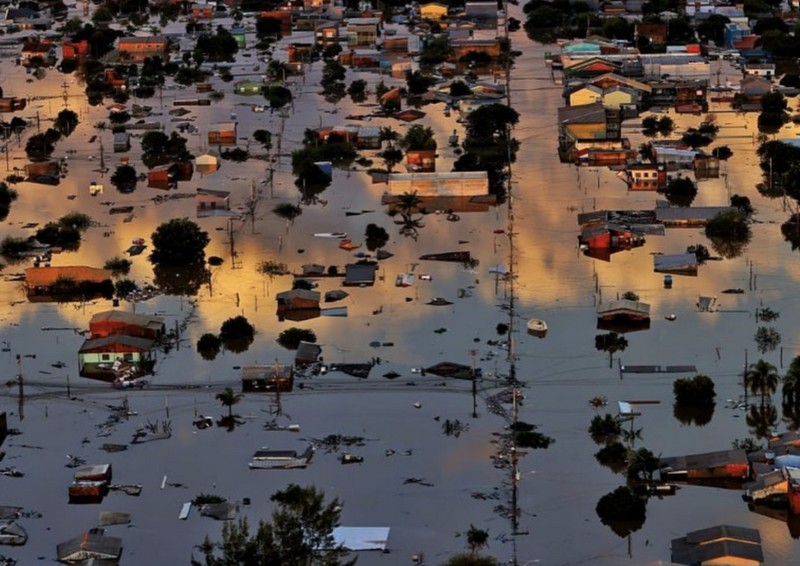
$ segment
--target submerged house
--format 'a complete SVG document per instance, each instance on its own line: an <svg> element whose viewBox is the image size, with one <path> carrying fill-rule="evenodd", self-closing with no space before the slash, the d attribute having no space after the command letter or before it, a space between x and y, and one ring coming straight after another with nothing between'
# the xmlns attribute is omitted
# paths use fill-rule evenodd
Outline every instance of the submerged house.
<svg viewBox="0 0 800 566"><path fill-rule="evenodd" d="M746 451L739 449L732 449L719 451L682 456L661 458L666 467L660 471L663 479L708 480L735 480L742 481L750 478L750 469Z"/></svg>
<svg viewBox="0 0 800 566"><path fill-rule="evenodd" d="M112 274L108 270L83 266L61 266L57 267L36 267L25 269L25 284L27 297L30 302L45 302L59 300L81 301L103 296L112 297L114 288L111 280Z"/></svg>
<svg viewBox="0 0 800 566"><path fill-rule="evenodd" d="M280 320L286 319L296 321L305 320L318 317L320 314L320 293L316 291L301 289L294 289L287 291L276 294L277 308L277 314Z"/></svg>
<svg viewBox="0 0 800 566"><path fill-rule="evenodd" d="M95 339L115 335L124 335L153 340L159 340L165 333L165 325L162 317L112 310L95 314L90 320L89 326L91 339Z"/></svg>
<svg viewBox="0 0 800 566"><path fill-rule="evenodd" d="M199 188L196 191L196 209L198 218L217 216L228 216L232 215L230 208L230 191Z"/></svg>
<svg viewBox="0 0 800 566"><path fill-rule="evenodd" d="M620 329L621 331L649 328L650 324L650 305L646 303L633 300L622 299L611 301L606 306L600 306L597 311L597 325L598 329L613 330Z"/></svg>
<svg viewBox="0 0 800 566"><path fill-rule="evenodd" d="M345 286L370 286L374 285L375 279L375 273L379 267L374 263L356 263L345 265L345 278L343 284Z"/></svg>
<svg viewBox="0 0 800 566"><path fill-rule="evenodd" d="M290 392L293 387L293 366L290 364L277 364L262 366L246 366L242 368L241 381L242 379L242 391L247 392L264 392L271 391Z"/></svg>
<svg viewBox="0 0 800 566"><path fill-rule="evenodd" d="M93 529L72 539L58 544L56 549L58 561L71 564L76 563L90 564L92 560L119 561L122 551L122 539L117 537L109 537ZM109 564L113 562L105 562Z"/></svg>
<svg viewBox="0 0 800 566"><path fill-rule="evenodd" d="M123 335L113 335L104 337L85 340L78 353L80 376L112 382L124 372L125 377L132 377L152 373L155 362L154 341L150 339Z"/></svg>
<svg viewBox="0 0 800 566"><path fill-rule="evenodd" d="M726 525L720 525L713 527L691 532L684 537L673 539L671 544L672 548L671 559L673 563L689 565L716 565L758 566L762 564L764 559L762 550L760 532L755 529Z"/></svg>

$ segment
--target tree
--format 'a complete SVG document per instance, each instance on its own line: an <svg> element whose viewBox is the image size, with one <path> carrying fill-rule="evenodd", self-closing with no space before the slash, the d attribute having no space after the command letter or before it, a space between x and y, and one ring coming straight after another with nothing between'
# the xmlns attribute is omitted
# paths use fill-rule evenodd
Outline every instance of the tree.
<svg viewBox="0 0 800 566"><path fill-rule="evenodd" d="M780 378L774 365L767 362L760 358L758 361L750 365L745 374L744 379L745 388L753 394L761 395L761 404L764 405L766 397L776 391Z"/></svg>
<svg viewBox="0 0 800 566"><path fill-rule="evenodd" d="M300 341L314 343L318 340L315 334L312 330L293 327L281 332L277 339L278 343L283 347L290 350L295 350L299 347Z"/></svg>
<svg viewBox="0 0 800 566"><path fill-rule="evenodd" d="M72 133L79 123L78 115L73 111L67 109L63 109L58 114L54 122L54 128L67 138Z"/></svg>
<svg viewBox="0 0 800 566"><path fill-rule="evenodd" d="M782 392L782 396L784 404L792 405L796 407L800 407L800 356L796 356L792 361L783 379Z"/></svg>
<svg viewBox="0 0 800 566"><path fill-rule="evenodd" d="M605 524L615 521L621 521L639 523L643 523L646 516L646 499L634 493L632 489L627 486L621 486L612 492L607 494L600 499L596 507L596 513Z"/></svg>
<svg viewBox="0 0 800 566"><path fill-rule="evenodd" d="M715 388L713 380L705 375L699 374L689 378L682 378L678 379L673 382L673 390L677 404L696 406L705 406L714 404L715 394Z"/></svg>
<svg viewBox="0 0 800 566"><path fill-rule="evenodd" d="M588 430L593 441L598 444L609 444L615 442L621 434L622 428L619 419L608 413L603 416L595 415L592 420Z"/></svg>
<svg viewBox="0 0 800 566"><path fill-rule="evenodd" d="M275 214L291 223L302 214L302 208L298 205L290 203L282 203L272 208Z"/></svg>
<svg viewBox="0 0 800 566"><path fill-rule="evenodd" d="M215 395L215 399L219 401L222 405L228 409L228 418L232 419L233 416L232 411L233 406L237 404L242 400L243 396L242 394L235 393L233 389L227 386L224 390Z"/></svg>
<svg viewBox="0 0 800 566"><path fill-rule="evenodd" d="M428 91L429 88L435 84L435 80L431 77L417 70L415 71L407 70L405 75L408 91L411 95L421 95Z"/></svg>
<svg viewBox="0 0 800 566"><path fill-rule="evenodd" d="M435 150L437 145L432 128L420 125L413 125L408 130L406 134L399 143L407 150Z"/></svg>
<svg viewBox="0 0 800 566"><path fill-rule="evenodd" d="M203 263L205 258L205 248L211 240L206 232L201 230L197 224L186 218L179 219L175 218L158 226L151 236L151 240L154 248L148 259L153 263L162 266L183 266Z"/></svg>
<svg viewBox="0 0 800 566"><path fill-rule="evenodd" d="M219 337L224 342L240 340L253 340L255 332L254 326L243 316L239 315L228 319L222 323Z"/></svg>
<svg viewBox="0 0 800 566"><path fill-rule="evenodd" d="M758 349L761 354L775 350L781 342L781 335L773 327L768 327L760 326L757 331L754 337Z"/></svg>
<svg viewBox="0 0 800 566"><path fill-rule="evenodd" d="M632 291L626 291L626 292L622 294L621 298L625 300L635 301L639 301L640 298L639 295Z"/></svg>
<svg viewBox="0 0 800 566"><path fill-rule="evenodd" d="M715 251L725 258L731 258L739 256L750 241L752 234L745 215L738 209L718 213L706 226L705 235L710 240Z"/></svg>
<svg viewBox="0 0 800 566"><path fill-rule="evenodd" d="M132 262L133 261L116 256L105 262L104 269L111 271L113 276L126 275L129 273Z"/></svg>
<svg viewBox="0 0 800 566"><path fill-rule="evenodd" d="M670 203L682 207L689 207L697 194L697 188L694 182L690 178L678 176L674 178L670 178L665 189L665 193Z"/></svg>
<svg viewBox="0 0 800 566"><path fill-rule="evenodd" d="M264 89L264 95L272 110L278 110L291 103L293 98L291 90L281 85L273 85Z"/></svg>
<svg viewBox="0 0 800 566"><path fill-rule="evenodd" d="M393 145L389 145L389 147L378 154L383 160L388 172L391 173L395 165L401 162L403 158L403 151Z"/></svg>
<svg viewBox="0 0 800 566"><path fill-rule="evenodd" d="M138 179L138 175L134 167L130 165L119 165L110 178L111 182L120 192L127 193L135 190Z"/></svg>
<svg viewBox="0 0 800 566"><path fill-rule="evenodd" d="M0 222L5 220L10 212L11 203L15 201L18 197L18 194L16 190L9 188L5 182L0 182Z"/></svg>
<svg viewBox="0 0 800 566"><path fill-rule="evenodd" d="M204 333L198 340L196 346L197 351L198 351L203 359L210 361L216 358L221 348L221 340L217 335L210 333Z"/></svg>
<svg viewBox="0 0 800 566"><path fill-rule="evenodd" d="M630 460L628 468L628 477L632 479L639 479L648 482L652 482L654 472L663 467L662 461L649 450L645 448L641 448L634 453Z"/></svg>
<svg viewBox="0 0 800 566"><path fill-rule="evenodd" d="M373 223L367 225L365 232L365 238L367 249L370 251L374 251L385 246L389 238L387 231Z"/></svg>
<svg viewBox="0 0 800 566"><path fill-rule="evenodd" d="M712 151L712 155L718 159L724 161L729 160L733 155L733 151L727 146L721 146L715 147Z"/></svg>
<svg viewBox="0 0 800 566"><path fill-rule="evenodd" d="M595 340L595 348L600 351L604 351L609 353L609 368L613 367L613 356L616 351L623 351L628 347L628 342L625 337L614 332L610 332L605 334L596 335Z"/></svg>
<svg viewBox="0 0 800 566"><path fill-rule="evenodd" d="M488 531L478 528L471 524L466 534L468 547L470 551L470 554L473 558L477 556L480 550L488 545L488 539L489 535Z"/></svg>
<svg viewBox="0 0 800 566"><path fill-rule="evenodd" d="M218 545L222 556L216 557L217 547L207 537L201 548L205 559L202 563L193 559L193 566L275 565L298 566L352 566L356 560L344 560L342 546L335 543L332 532L340 524L341 504L337 498L326 503L324 492L312 486L302 487L290 483L284 490L276 492L270 499L277 504L269 522L260 521L256 532L251 536L247 518L234 522L226 522L222 531L222 542Z"/></svg>
<svg viewBox="0 0 800 566"><path fill-rule="evenodd" d="M253 139L259 143L261 143L265 150L269 151L272 147L272 137L271 133L267 130L259 129L253 132Z"/></svg>
<svg viewBox="0 0 800 566"><path fill-rule="evenodd" d="M347 94L355 104L362 104L367 98L367 82L362 79L358 79L351 82L347 89Z"/></svg>
<svg viewBox="0 0 800 566"><path fill-rule="evenodd" d="M473 139L476 145L487 145L497 138L504 140L508 139L510 129L519 122L519 112L504 104L487 104L479 107L469 114L467 118L467 137Z"/></svg>
<svg viewBox="0 0 800 566"><path fill-rule="evenodd" d="M55 150L55 141L53 141L52 136L48 136L43 133L31 135L26 144L25 151L29 158L34 159L45 159Z"/></svg>

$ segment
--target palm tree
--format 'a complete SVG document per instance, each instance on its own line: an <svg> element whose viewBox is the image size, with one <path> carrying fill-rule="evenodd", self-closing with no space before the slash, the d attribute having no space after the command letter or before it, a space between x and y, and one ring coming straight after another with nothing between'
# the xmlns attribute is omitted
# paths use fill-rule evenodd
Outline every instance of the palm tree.
<svg viewBox="0 0 800 566"><path fill-rule="evenodd" d="M759 407L755 405L751 407L746 416L746 422L749 428L749 432L758 439L766 439L770 437L778 421L777 409L772 405L762 405Z"/></svg>
<svg viewBox="0 0 800 566"><path fill-rule="evenodd" d="M416 191L411 192L405 192L397 197L397 206L400 210L401 214L408 215L418 207L423 202L421 198L418 196Z"/></svg>
<svg viewBox="0 0 800 566"><path fill-rule="evenodd" d="M780 379L775 366L761 359L749 366L744 378L745 388L749 390L751 393L760 395L761 399L761 405L764 406L766 395L771 395L776 391L778 383Z"/></svg>
<svg viewBox="0 0 800 566"><path fill-rule="evenodd" d="M233 418L232 411L233 406L242 400L243 396L242 394L235 393L232 388L228 387L216 394L215 399L220 401L223 407L227 407L229 412L228 416L229 420Z"/></svg>
<svg viewBox="0 0 800 566"><path fill-rule="evenodd" d="M783 379L782 392L783 403L796 406L800 405L800 356L793 359Z"/></svg>
<svg viewBox="0 0 800 566"><path fill-rule="evenodd" d="M595 340L595 348L600 351L605 351L609 353L609 368L613 367L613 356L616 351L624 351L628 345L627 339L623 336L615 332L611 332L604 334L596 335Z"/></svg>
<svg viewBox="0 0 800 566"><path fill-rule="evenodd" d="M467 538L467 543L470 550L470 556L473 558L477 557L479 550L488 545L488 531L478 528L471 524L466 534Z"/></svg>

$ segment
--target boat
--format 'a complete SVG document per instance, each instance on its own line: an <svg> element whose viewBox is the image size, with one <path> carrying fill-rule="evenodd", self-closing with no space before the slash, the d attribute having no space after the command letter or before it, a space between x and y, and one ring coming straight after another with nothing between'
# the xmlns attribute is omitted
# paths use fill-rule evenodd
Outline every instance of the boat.
<svg viewBox="0 0 800 566"><path fill-rule="evenodd" d="M670 314L665 316L665 319L669 321L673 321L676 320L677 316L674 314Z"/></svg>
<svg viewBox="0 0 800 566"><path fill-rule="evenodd" d="M341 457L341 463L343 464L362 463L364 460L363 456L360 456L348 453L343 453Z"/></svg>
<svg viewBox="0 0 800 566"><path fill-rule="evenodd" d="M542 338L546 335L548 328L546 322L540 319L533 318L528 321L527 325L528 333L535 336Z"/></svg>
<svg viewBox="0 0 800 566"><path fill-rule="evenodd" d="M18 524L15 520L4 520L0 522L0 545L20 546L25 544L28 538L28 536L24 528Z"/></svg>
<svg viewBox="0 0 800 566"><path fill-rule="evenodd" d="M449 252L426 254L419 256L420 260L440 261L459 262L469 262L471 259L471 255L469 251L456 251L454 252Z"/></svg>
<svg viewBox="0 0 800 566"><path fill-rule="evenodd" d="M339 248L342 249L349 251L356 249L362 246L360 245L362 244L353 243L351 240L347 239L343 239L339 245Z"/></svg>
<svg viewBox="0 0 800 566"><path fill-rule="evenodd" d="M439 306L445 306L452 305L453 303L443 298L439 297L434 297L434 298L428 301L427 303L428 305Z"/></svg>
<svg viewBox="0 0 800 566"><path fill-rule="evenodd" d="M316 237L321 238L344 239L349 235L345 232L324 232L322 233L314 233L313 236Z"/></svg>
<svg viewBox="0 0 800 566"><path fill-rule="evenodd" d="M310 444L303 453L291 450L271 450L263 448L256 451L248 465L250 469L286 469L305 468L313 457L314 449Z"/></svg>

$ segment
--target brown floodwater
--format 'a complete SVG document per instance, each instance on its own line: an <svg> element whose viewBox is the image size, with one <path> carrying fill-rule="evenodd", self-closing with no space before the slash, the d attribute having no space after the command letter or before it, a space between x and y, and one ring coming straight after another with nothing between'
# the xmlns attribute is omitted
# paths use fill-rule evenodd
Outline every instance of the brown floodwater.
<svg viewBox="0 0 800 566"><path fill-rule="evenodd" d="M200 134L188 136L190 152L201 153L208 124L237 116L242 147L256 128L284 132L273 188L266 181L266 161L224 162L218 172L180 184L176 193L191 194L198 187L230 191L233 207L242 210L253 185L260 198L255 222L234 220L234 261L225 218L197 219L212 238L207 253L226 260L212 271L212 283L192 297L161 296L119 308L164 316L168 327L186 323L179 347L160 355L149 389L124 393L77 376L77 351L91 314L112 308L102 299L84 304L27 303L20 282L12 279L26 264L6 266L0 288L3 351L0 355L0 375L5 383L22 371L26 385L21 415L16 385L1 389L0 408L22 435L7 438L2 463L26 473L24 478L0 477L0 505L17 505L42 516L20 519L30 536L26 547L0 549L23 564L55 557L55 545L95 526L99 510L131 512L132 526L111 526L108 533L123 538L123 564L187 564L194 544L218 535L222 525L193 511L187 521L178 521L181 504L204 492L252 502L240 511L252 521L269 516L268 496L290 482L315 484L344 502L343 524L392 527L388 554L362 554L359 564L406 564L420 551L432 565L467 547L462 533L472 524L490 530L489 553L504 562L516 555L519 564L638 564L670 558L670 540L696 529L727 523L760 529L767 564L787 564L799 548L784 522L748 511L739 491L686 485L673 496L649 500L646 522L628 537L617 536L594 512L598 500L625 480L597 463L587 428L595 412L587 401L605 395L612 413L618 400L658 400L641 408L639 445L664 456L727 449L734 439L750 436L744 413L725 401L740 398L743 363L756 360L754 308L766 305L782 314L772 325L782 334L781 348L762 357L784 371L799 349L791 328L798 314L796 254L781 237L782 203L759 196L754 114L739 116L718 104L719 144L731 146L735 157L722 167L726 177L700 182L696 205L725 205L729 193L749 196L757 210L752 242L740 257L701 265L698 277L675 277L673 289L663 289L663 276L653 272L653 253L682 253L689 244L708 243L700 229L670 229L635 250L614 254L609 263L582 256L577 249L577 212L608 208L653 208L656 193L630 193L612 171L559 164L556 153L556 111L563 101L542 56L555 47L534 45L520 31L512 39L521 53L512 76L512 105L522 114L514 135L522 142L514 170L517 296L513 335L517 377L524 383L520 417L557 441L548 450L528 452L519 462L519 532L514 536L507 513L510 472L493 468L490 458L506 421L488 412L484 400L499 389L494 377L508 374L507 349L495 344L497 323L508 323L509 288L488 272L490 267L508 262L507 218L505 205L449 222L444 214L425 215L416 240L404 236L379 204L383 186L371 183L365 171L336 171L331 186L290 225L271 212L276 204L299 201L287 154L299 147L305 128L343 124L348 113L366 113L344 100L336 113L316 92L322 64L316 62L292 88L298 98L287 116L250 111L257 99L233 95L231 85L211 78L226 98L189 114ZM89 108L79 95L83 87L66 77L70 106L82 119L75 133L58 144L55 157L68 157L69 173L58 187L19 183L20 197L2 227L2 235L29 235L28 222L43 223L72 211L86 212L96 221L77 252L54 255L53 264L100 266L171 217L196 217L192 199L152 200L167 193L142 184L131 194L120 194L99 169L101 145L90 137L102 137L105 164L112 169L125 154L142 171L138 138L128 153L112 154L112 133L93 128L108 115L103 107ZM278 321L273 295L291 286L289 277L263 278L255 270L260 261L276 258L296 271L306 262L341 266L355 258L331 240L312 237L315 232L346 231L359 243L369 222L387 228L393 257L382 262L375 287L350 289L347 318L318 318L298 323ZM314 330L328 362L382 361L365 381L334 373L314 378L283 398L284 424L299 423L300 433L263 431L272 404L269 397L249 393L236 408L244 423L233 431L192 428L195 414L224 414L214 395L225 385L238 386L240 366L291 361L293 354L276 344L276 334L293 325ZM716 382L717 404L712 421L701 427L682 425L673 415L672 374L620 374L594 346L596 305L631 289L652 306L651 329L628 334L629 347L618 356L624 364L693 365ZM342 466L338 454L320 450L307 470L249 471L246 464L256 448L293 449L332 433L364 436L364 446L348 449L365 457L362 464ZM115 482L143 484L140 498L112 492L101 505L68 505L68 454L114 467ZM30 84L23 69L3 61L5 96L36 96L22 114L35 121L44 129L62 106L63 75L53 72ZM246 352L204 361L193 348L197 338L242 313L257 327L256 339ZM472 349L482 370L478 418L473 420L469 384L411 372L444 359L469 364ZM455 157L445 141L452 130L464 128L434 104L422 122L434 128L440 148L438 170L448 170ZM108 454L99 449L103 443L127 444L138 427L170 418L173 437ZM166 87L161 97L131 101L151 105L170 131L172 100L194 96L193 91ZM478 266L418 261L421 254L469 249ZM413 266L432 278L405 290L394 286L394 277ZM110 412L125 399L136 414L98 435ZM131 277L142 283L154 280L146 254L135 257ZM548 337L539 340L524 333L525 321L534 316L548 321ZM694 307L699 294L719 297L721 311L703 314ZM470 427L457 438L441 433L444 419L458 419ZM10 142L10 167L25 165L24 153L15 141ZM109 205L135 207L132 221L109 213ZM681 131L704 119L670 113ZM634 146L644 141L635 120L624 127ZM87 185L94 180L105 184L104 195L91 197ZM377 118L372 123L403 131L407 125ZM362 77L374 84L376 76L348 70L347 81ZM452 306L427 306L433 296L452 300ZM321 279L319 291L337 288L338 280ZM741 295L720 294L733 286L747 290ZM243 58L240 72L247 72L256 61ZM394 381L381 376L391 370L402 375ZM778 137L796 135L788 125ZM374 340L394 346L371 347Z"/></svg>

